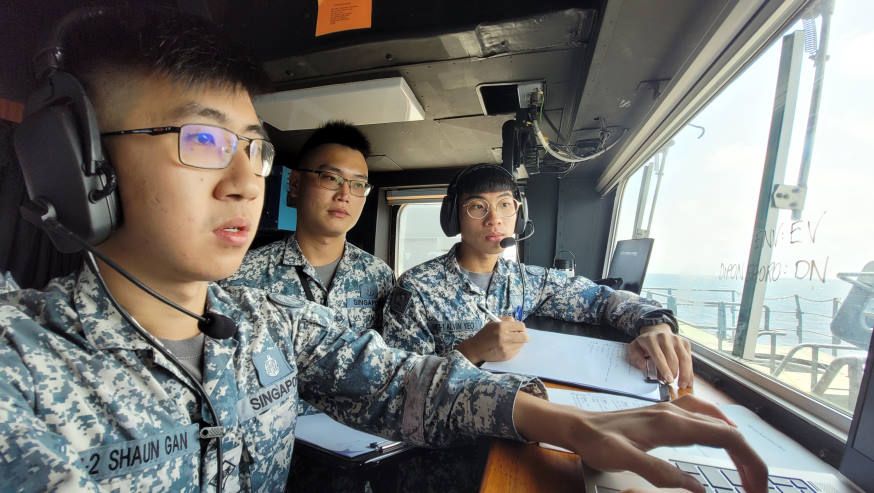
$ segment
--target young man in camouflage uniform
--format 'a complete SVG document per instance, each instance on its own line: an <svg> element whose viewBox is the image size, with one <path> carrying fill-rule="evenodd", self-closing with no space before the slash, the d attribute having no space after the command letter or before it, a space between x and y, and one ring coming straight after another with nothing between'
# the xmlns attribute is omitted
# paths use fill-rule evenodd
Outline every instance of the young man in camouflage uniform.
<svg viewBox="0 0 874 493"><path fill-rule="evenodd" d="M192 314L223 315L237 323L232 337L200 339L201 353L192 361L177 363L163 341L190 341L202 337L195 319L145 293L104 262L50 282L44 290L22 290L0 295L0 473L5 491L144 491L281 490L289 471L298 396L311 401L339 420L375 433L420 444L440 445L468 435L551 442L579 453L592 467L632 469L661 486L680 486L703 493L702 485L670 464L649 457L643 450L663 444L697 443L725 447L741 467L746 491L765 492L767 468L716 408L690 396L642 409L612 413L591 413L547 402L541 382L513 375L496 376L480 371L457 351L446 358L418 355L387 347L375 331L360 334L336 324L331 309L307 301L245 287L221 288L211 281L227 277L238 268L262 209L264 179L273 161L250 96L258 86L252 65L204 21L137 9L94 14L67 28L63 43L65 69L82 81L96 112L105 151L117 176L124 221L96 250Z"/></svg>
<svg viewBox="0 0 874 493"><path fill-rule="evenodd" d="M366 159L371 147L365 136L353 126L342 122L329 122L310 137L300 150L296 168L289 174L289 197L297 209L297 231L286 238L247 253L239 270L227 280L220 282L223 286L243 285L261 288L277 293L302 297L334 309L337 315L337 322L357 330L380 329L383 303L394 281L393 271L383 261L346 241L346 234L357 223L370 190Z"/></svg>
<svg viewBox="0 0 874 493"><path fill-rule="evenodd" d="M692 381L692 360L688 341L676 335L677 325L672 312L627 291L617 291L596 284L582 276L570 277L565 272L520 264L501 257L503 239L512 236L521 204L519 191L510 173L498 166L475 165L460 171L450 186L443 205L443 211L456 211L461 242L453 246L448 253L412 268L400 277L384 310L384 337L390 345L423 354L446 355L456 349L474 363L506 360L515 355L528 340L524 325L519 321L529 316L539 315L564 320L606 325L635 337L629 347L631 361L639 367L644 367L646 357L652 357L660 373L669 382L677 375L679 387L688 387ZM483 308L504 318L499 322L490 321Z"/></svg>

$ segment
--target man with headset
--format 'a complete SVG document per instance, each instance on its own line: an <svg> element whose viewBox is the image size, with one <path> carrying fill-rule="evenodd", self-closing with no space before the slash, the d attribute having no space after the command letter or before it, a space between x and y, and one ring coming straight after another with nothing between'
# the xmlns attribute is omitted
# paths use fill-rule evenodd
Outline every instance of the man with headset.
<svg viewBox="0 0 874 493"><path fill-rule="evenodd" d="M726 448L741 468L746 491L765 492L767 468L716 407L689 396L643 409L612 413L593 413L548 403L541 382L526 377L483 373L457 352L440 359L389 348L373 330L360 334L337 324L330 307L238 285L223 289L211 281L227 277L239 266L261 212L265 176L272 166L273 153L250 99L262 86L259 69L204 20L138 8L94 12L63 25L46 85L32 97L14 142L32 201L25 209L28 218L43 225L59 247L86 247L87 268L50 282L43 290L22 290L0 295L0 476L5 490L145 491L280 490L289 472L298 394L345 423L385 436L433 446L474 435L549 442L578 452L592 467L631 469L660 485L705 491L695 479L643 452L662 444L699 443ZM201 347L189 358L160 340ZM45 171L78 178L57 188ZM94 213L91 222L67 213L82 208Z"/></svg>
<svg viewBox="0 0 874 493"><path fill-rule="evenodd" d="M358 221L371 188L365 159L371 150L368 140L356 127L343 122L329 122L311 135L299 152L296 166L289 175L289 202L297 208L297 231L284 239L248 252L237 272L220 284L224 286L243 285L266 289L276 293L303 297L334 309L339 323L360 331L371 329L380 330L383 303L394 282L393 272L385 262L346 241L346 234Z"/></svg>
<svg viewBox="0 0 874 493"><path fill-rule="evenodd" d="M390 345L423 354L446 355L456 349L477 365L485 361L504 361L514 356L528 340L522 320L528 316L541 315L564 320L608 325L634 337L629 347L629 359L642 368L650 357L666 382L676 380L682 389L692 383L692 362L689 342L676 335L677 324L672 312L627 291L617 291L596 284L582 276L570 277L564 272L520 264L500 257L512 234L522 234L528 219L522 196L510 172L499 166L479 164L461 170L449 185L441 207L441 227L447 236L461 235L461 240L445 254L408 270L399 279L384 310L384 337Z"/></svg>

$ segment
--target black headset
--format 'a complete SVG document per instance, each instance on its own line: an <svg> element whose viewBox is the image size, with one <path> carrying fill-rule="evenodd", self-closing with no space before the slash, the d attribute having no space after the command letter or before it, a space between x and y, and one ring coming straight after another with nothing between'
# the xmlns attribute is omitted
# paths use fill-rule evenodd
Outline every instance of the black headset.
<svg viewBox="0 0 874 493"><path fill-rule="evenodd" d="M80 82L70 74L59 69L63 50L53 47L46 55L48 59L48 69L40 75L39 86L27 100L24 119L15 131L14 145L30 200L37 204L52 204L57 212L59 223L91 245L101 244L121 223L121 214L117 194L115 173L104 154L95 112ZM82 250L80 245L52 231L47 231L55 247L64 254ZM61 23L58 32L62 32L67 21Z"/></svg>
<svg viewBox="0 0 874 493"><path fill-rule="evenodd" d="M520 201L521 205L518 212L514 229L514 234L521 235L528 224L528 210L527 201L515 183L512 173L501 166L486 164L478 164L466 168L457 173L448 185L447 192L442 201L440 213L440 225L446 236L450 237L460 234L460 229L458 217L459 201L458 185L464 177L478 170L485 169L499 170L508 176L514 185L512 192L515 199Z"/></svg>

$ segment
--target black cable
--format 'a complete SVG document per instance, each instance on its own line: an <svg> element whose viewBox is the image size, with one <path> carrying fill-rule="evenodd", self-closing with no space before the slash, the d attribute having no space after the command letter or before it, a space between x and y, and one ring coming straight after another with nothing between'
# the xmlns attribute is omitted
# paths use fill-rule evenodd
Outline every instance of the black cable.
<svg viewBox="0 0 874 493"><path fill-rule="evenodd" d="M215 426L201 428L199 435L201 439L217 439L217 458L216 489L217 493L221 493L223 480L223 459L221 439L224 433L219 417L199 379L194 376L188 369L151 334L142 327L117 300L111 293L102 276L92 254L95 254L106 263L105 257L91 249L89 245L86 249L85 259L87 265L97 279L100 285L113 305L127 322L159 352L176 366L178 370L188 377L195 388L201 395L213 419ZM118 271L124 276L139 286L143 284L128 277L126 272ZM110 266L117 270L112 263L107 262Z"/></svg>

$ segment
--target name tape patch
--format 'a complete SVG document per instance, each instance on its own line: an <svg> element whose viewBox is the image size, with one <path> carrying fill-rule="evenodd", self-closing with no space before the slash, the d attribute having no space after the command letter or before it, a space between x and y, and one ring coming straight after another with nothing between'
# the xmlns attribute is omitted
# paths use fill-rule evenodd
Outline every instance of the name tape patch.
<svg viewBox="0 0 874 493"><path fill-rule="evenodd" d="M184 427L180 427L167 432L141 439L115 443L87 450L80 453L80 460L92 477L97 480L118 476L139 471L177 458L192 453L199 453L198 433L199 427L196 423Z"/></svg>
<svg viewBox="0 0 874 493"><path fill-rule="evenodd" d="M437 321L429 322L428 325L429 329L433 332L454 331L474 331L479 329L481 325L480 320L461 320L459 321Z"/></svg>
<svg viewBox="0 0 874 493"><path fill-rule="evenodd" d="M249 404L254 412L259 413L263 412L284 401L291 395L296 388L295 377L290 375L290 377L268 388L261 389L256 395L249 397Z"/></svg>

